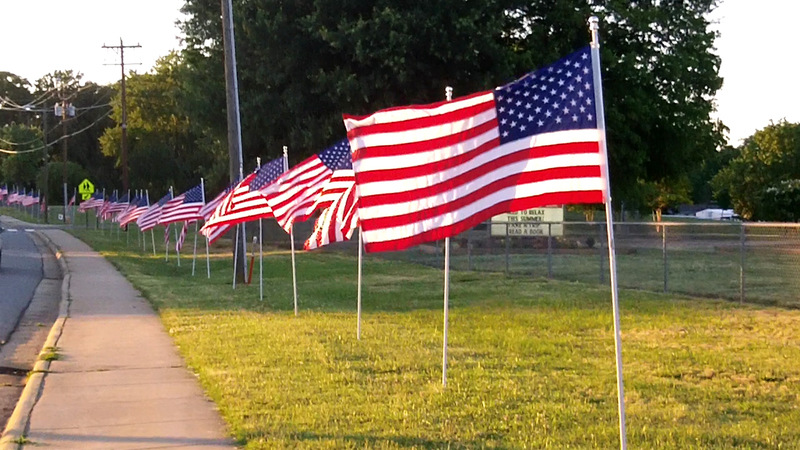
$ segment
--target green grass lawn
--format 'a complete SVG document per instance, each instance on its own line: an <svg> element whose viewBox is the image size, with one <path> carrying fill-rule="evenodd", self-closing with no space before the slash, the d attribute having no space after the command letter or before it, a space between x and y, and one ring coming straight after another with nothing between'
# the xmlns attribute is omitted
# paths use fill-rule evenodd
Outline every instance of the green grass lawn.
<svg viewBox="0 0 800 450"><path fill-rule="evenodd" d="M507 277L499 273L453 272L451 288L449 382L446 389L441 386L442 330L442 270L369 255L364 259L363 338L356 340L356 260L352 256L330 252L297 254L300 316L293 315L290 256L285 250L265 254L265 302L258 301L257 266L255 284L231 289L230 258L212 258L212 279L206 279L203 259L194 278L187 257L178 268L174 259L141 254L122 237L78 229L73 231L110 259L154 305L187 362L222 413L232 435L247 448L616 448L619 444L610 292L596 283L553 281L528 277ZM800 311L636 291L621 291L622 339L630 448L798 448L800 442Z"/></svg>

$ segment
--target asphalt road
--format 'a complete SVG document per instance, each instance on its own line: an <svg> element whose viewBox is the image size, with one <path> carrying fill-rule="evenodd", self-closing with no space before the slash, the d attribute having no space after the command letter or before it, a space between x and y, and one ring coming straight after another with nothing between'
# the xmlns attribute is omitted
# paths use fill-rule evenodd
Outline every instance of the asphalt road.
<svg viewBox="0 0 800 450"><path fill-rule="evenodd" d="M36 289L43 277L42 257L29 232L23 230L13 231L7 229L2 234L3 245L2 266L0 266L0 343L5 343L14 329L31 300Z"/></svg>

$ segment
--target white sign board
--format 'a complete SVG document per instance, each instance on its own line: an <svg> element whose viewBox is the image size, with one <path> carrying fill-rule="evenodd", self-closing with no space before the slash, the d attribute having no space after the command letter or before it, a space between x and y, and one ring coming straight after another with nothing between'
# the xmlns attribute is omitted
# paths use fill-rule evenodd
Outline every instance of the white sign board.
<svg viewBox="0 0 800 450"><path fill-rule="evenodd" d="M492 236L506 236L506 223L508 223L508 236L547 236L549 230L551 236L563 236L564 207L545 207L526 210L513 213L501 214L492 218L491 231Z"/></svg>

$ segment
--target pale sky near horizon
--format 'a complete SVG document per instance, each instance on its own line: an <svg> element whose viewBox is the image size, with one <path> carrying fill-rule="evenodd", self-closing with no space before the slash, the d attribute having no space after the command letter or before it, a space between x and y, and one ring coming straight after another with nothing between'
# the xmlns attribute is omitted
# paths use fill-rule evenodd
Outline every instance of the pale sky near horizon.
<svg viewBox="0 0 800 450"><path fill-rule="evenodd" d="M121 37L125 45L141 44L142 48L125 50L126 67L141 73L149 70L158 58L179 47L179 31L175 24L179 17L183 0L0 0L0 71L8 71L33 81L52 71L70 69L84 73L84 80L103 84L115 82L120 76L120 67L112 64L119 64L119 54L116 50L102 49L103 45L119 45ZM773 121L784 119L796 123L800 122L800 86L794 79L797 73L792 70L800 66L787 50L794 44L794 25L800 17L800 0L723 0L711 17L722 36L716 42L717 53L723 58L720 73L725 83L717 95L717 116L730 128L729 143L735 145Z"/></svg>

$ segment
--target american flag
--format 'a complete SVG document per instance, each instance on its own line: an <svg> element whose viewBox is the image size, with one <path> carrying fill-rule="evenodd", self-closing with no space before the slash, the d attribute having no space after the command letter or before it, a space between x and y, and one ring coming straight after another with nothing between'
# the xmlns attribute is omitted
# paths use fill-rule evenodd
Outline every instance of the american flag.
<svg viewBox="0 0 800 450"><path fill-rule="evenodd" d="M1 188L0 189L0 200L1 200L6 196L8 195L8 190L7 185L5 185Z"/></svg>
<svg viewBox="0 0 800 450"><path fill-rule="evenodd" d="M75 204L76 199L76 195L74 194L70 199L68 203L68 206L71 206Z"/></svg>
<svg viewBox="0 0 800 450"><path fill-rule="evenodd" d="M588 47L504 86L449 102L384 110L365 117L343 116L352 148L362 231L367 251L400 250L414 245L455 235L499 213L518 211L540 206L583 203L602 203L605 198L602 165L604 160L599 144L601 133L597 128L591 59Z"/></svg>
<svg viewBox="0 0 800 450"><path fill-rule="evenodd" d="M100 214L103 220L107 220L114 216L113 215L123 211L128 207L129 201L128 194L123 195L121 198L117 199L115 192L105 203L101 209Z"/></svg>
<svg viewBox="0 0 800 450"><path fill-rule="evenodd" d="M310 250L324 246L334 242L339 242L349 240L358 223L357 208L355 193L355 183L353 182L331 205L323 211L315 223L315 227L312 235L304 244L304 250Z"/></svg>
<svg viewBox="0 0 800 450"><path fill-rule="evenodd" d="M120 226L123 227L135 221L140 217L148 210L149 206L148 200L146 196L139 196L133 201L128 209L119 219Z"/></svg>
<svg viewBox="0 0 800 450"><path fill-rule="evenodd" d="M24 206L31 206L39 203L39 198L37 193L32 191L31 193L25 195L21 200L21 204Z"/></svg>
<svg viewBox="0 0 800 450"><path fill-rule="evenodd" d="M213 242L211 234L216 226L230 225L253 220L272 217L272 211L264 195L265 191L269 190L284 170L285 163L284 158L280 157L262 165L257 171L249 175L224 197L214 212L207 220L200 233Z"/></svg>
<svg viewBox="0 0 800 450"><path fill-rule="evenodd" d="M166 224L174 222L190 220L196 220L201 217L197 214L204 205L203 196L202 185L198 185L179 195L173 198L164 205L162 211L161 215L158 220L158 224Z"/></svg>
<svg viewBox="0 0 800 450"><path fill-rule="evenodd" d="M208 221L218 206L228 194L235 187L235 183L231 183L226 189L221 192L213 199L205 204L198 213L204 221ZM212 226L205 230L201 230L201 234L205 236L211 244L227 232L232 225L223 224L225 225Z"/></svg>
<svg viewBox="0 0 800 450"><path fill-rule="evenodd" d="M214 211L224 198L234 187L236 183L231 183L231 184L210 201L207 201L197 214L206 220L212 215Z"/></svg>
<svg viewBox="0 0 800 450"><path fill-rule="evenodd" d="M188 231L188 226L189 222L188 221L184 221L184 223L181 229L178 239L176 243L176 252L180 253Z"/></svg>
<svg viewBox="0 0 800 450"><path fill-rule="evenodd" d="M266 193L267 200L280 226L289 232L294 222L298 220L307 220L315 210L314 205L323 187L330 179L334 171L351 167L352 163L349 142L345 139L319 153L308 158L281 176L275 183L276 188Z"/></svg>
<svg viewBox="0 0 800 450"><path fill-rule="evenodd" d="M94 193L88 200L84 201L80 204L78 209L80 212L84 212L90 209L101 207L103 204L103 193Z"/></svg>
<svg viewBox="0 0 800 450"><path fill-rule="evenodd" d="M165 246L168 246L170 239L169 240L169 235L170 223L167 223L164 228L164 242Z"/></svg>
<svg viewBox="0 0 800 450"><path fill-rule="evenodd" d="M150 206L137 220L137 225L141 231L146 231L155 227L158 223L158 218L160 217L163 206L165 204L171 199L171 193L168 193L159 200L159 201Z"/></svg>

